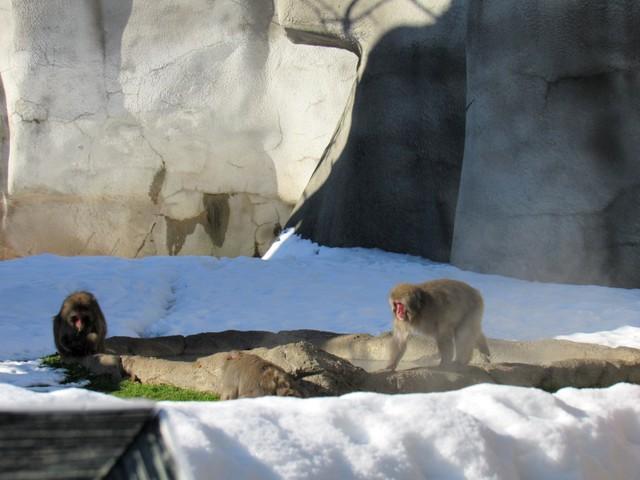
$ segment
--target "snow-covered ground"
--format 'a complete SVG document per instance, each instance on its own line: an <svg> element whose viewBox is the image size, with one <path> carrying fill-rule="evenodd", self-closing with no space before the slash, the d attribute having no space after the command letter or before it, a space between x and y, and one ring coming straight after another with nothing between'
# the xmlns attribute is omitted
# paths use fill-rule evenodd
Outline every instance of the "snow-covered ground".
<svg viewBox="0 0 640 480"><path fill-rule="evenodd" d="M0 409L49 408L57 406L128 405L125 401L75 388L45 393L34 392L56 388L62 373L41 368L36 358L54 352L50 322L67 293L83 288L95 293L107 318L110 335L154 336L234 329L282 330L303 328L376 334L389 329L391 319L386 300L387 291L398 281L416 282L443 277L465 280L483 292L486 305L484 331L490 337L517 339L561 337L610 345L640 347L640 290L527 282L499 276L478 274L414 257L362 249L329 249L287 235L262 259L245 258L157 257L133 260L104 257L67 258L44 255L0 263ZM266 398L215 403L160 403L166 428L184 468L196 478L210 478L212 471L221 478L599 478L637 478L640 470L640 386L620 385L601 390L564 389L553 395L541 391L512 387L479 385L456 392L392 396L364 393L335 398L311 399Z"/></svg>
<svg viewBox="0 0 640 480"><path fill-rule="evenodd" d="M110 335L149 336L196 333L231 329L272 331L305 328L344 332L365 332L376 334L391 328L391 318L386 297L392 286L401 281L417 282L442 277L461 279L477 287L484 295L486 307L484 330L489 337L512 339L535 339L586 332L608 331L628 326L624 334L617 337L607 334L589 337L593 341L640 347L640 290L528 282L500 276L477 274L416 257L363 249L335 249L320 247L293 236L267 255L267 260L252 258L217 259L209 257L152 257L136 260L107 257L64 257L41 255L0 263L0 360L31 360L55 351L51 329L51 317L57 313L63 298L74 290L87 289L96 295L106 316Z"/></svg>
<svg viewBox="0 0 640 480"><path fill-rule="evenodd" d="M588 479L616 480L637 479L640 466L640 386L619 384L604 390L564 389L553 395L534 389L489 385L478 385L457 391L437 394L383 395L368 393L357 393L335 398L300 399L275 397L208 403L159 402L164 433L186 478L205 479L367 479L543 479L547 480ZM81 409L125 407L134 403L79 389L70 389L44 394L0 383L0 409Z"/></svg>

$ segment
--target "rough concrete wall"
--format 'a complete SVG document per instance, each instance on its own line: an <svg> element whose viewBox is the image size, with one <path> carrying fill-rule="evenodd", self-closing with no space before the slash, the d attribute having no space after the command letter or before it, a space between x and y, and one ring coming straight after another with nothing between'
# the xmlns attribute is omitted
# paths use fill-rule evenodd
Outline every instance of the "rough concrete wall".
<svg viewBox="0 0 640 480"><path fill-rule="evenodd" d="M469 107L464 161L451 261L462 268L511 275L534 280L640 286L640 224L637 213L640 206L640 55L640 3L622 0L593 0L576 2L527 1L518 4L484 1L471 2L467 54Z"/></svg>
<svg viewBox="0 0 640 480"><path fill-rule="evenodd" d="M290 35L302 42L330 43L359 53L360 59L357 84L339 128L289 222L303 236L326 245L376 247L392 251L416 254L440 261L449 261L454 218L463 153L465 124L465 58L466 2L455 0L406 1L402 0L384 2L355 0L350 2L324 2L309 10L303 8L306 2L280 2L280 7L287 10Z"/></svg>
<svg viewBox="0 0 640 480"><path fill-rule="evenodd" d="M11 258L13 254L9 249L5 237L6 214L7 212L6 197L8 186L8 169L10 138L6 97L3 79L3 72L2 67L0 67L0 259ZM8 12L7 5L0 3L0 24L4 26L0 31L0 45L6 45L8 40L11 29ZM8 64L7 63L7 52L0 49L0 66Z"/></svg>
<svg viewBox="0 0 640 480"><path fill-rule="evenodd" d="M278 21L271 1L232 0L79 2L70 0L0 0L3 30L0 34L0 70L3 74L11 134L11 151L8 166L9 209L5 232L8 243L24 254L46 251L69 254L92 253L132 256L151 254L179 254L251 255L263 253L287 218L312 173L338 122L355 76L356 57L348 51L290 43Z"/></svg>
<svg viewBox="0 0 640 480"><path fill-rule="evenodd" d="M7 184L9 145L9 137L8 116L6 96L3 78L6 74L4 70L8 64L8 52L4 49L0 48L0 196L7 191ZM0 45L8 45L12 29L8 2L0 2L0 23L3 27L0 31ZM0 205L0 209L4 208Z"/></svg>
<svg viewBox="0 0 640 480"><path fill-rule="evenodd" d="M1 75L0 78L0 197L7 193L7 175L9 152L9 133L8 120L5 95ZM0 213L3 207L1 206L3 202L0 202Z"/></svg>

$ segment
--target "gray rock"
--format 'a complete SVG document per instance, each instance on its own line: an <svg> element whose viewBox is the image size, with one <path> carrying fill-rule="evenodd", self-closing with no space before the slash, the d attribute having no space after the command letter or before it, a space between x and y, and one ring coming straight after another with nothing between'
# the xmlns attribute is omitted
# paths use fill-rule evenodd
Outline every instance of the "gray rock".
<svg viewBox="0 0 640 480"><path fill-rule="evenodd" d="M579 388L605 388L620 382L627 382L631 381L633 371L638 370L638 364L632 364L625 362L610 362L599 359L585 359L581 360L574 359L553 363L547 368L544 377L539 384L531 385L550 391L554 391L567 386Z"/></svg>
<svg viewBox="0 0 640 480"><path fill-rule="evenodd" d="M122 356L122 366L124 371L132 380L150 384L164 384L192 390L217 393L215 386L220 384L221 370L226 354L220 353L206 357L194 362L181 360L179 358L167 359L134 355L130 356Z"/></svg>
<svg viewBox="0 0 640 480"><path fill-rule="evenodd" d="M6 195L7 212L1 212L0 241L22 255L40 252L71 254L113 254L126 257L187 254L230 256L264 254L288 217L331 138L355 79L356 56L342 49L295 45L289 41L276 15L275 1L233 0L166 0L141 5L131 0L96 2L71 2L56 0L44 2L0 0L0 155L0 196Z"/></svg>
<svg viewBox="0 0 640 480"><path fill-rule="evenodd" d="M606 284L633 287L640 285L640 224L634 215L640 205L640 162L636 161L640 145L640 30L636 28L640 15L640 5L636 2L597 0L577 2L551 2L534 0L519 3L478 1L470 3L467 48L467 86L468 104L465 151L452 250L452 262L461 268L510 275L532 280Z"/></svg>
<svg viewBox="0 0 640 480"><path fill-rule="evenodd" d="M279 346L271 349L261 348L250 350L250 352L263 358L279 366L296 378L317 385L321 391L334 396L359 390L366 376L365 371L344 359L326 352L307 342L301 341L295 343Z"/></svg>
<svg viewBox="0 0 640 480"><path fill-rule="evenodd" d="M423 367L392 372L388 371L379 371L371 373L367 376L363 385L363 390L389 394L402 393L428 393L455 390L479 383L495 383L490 375L478 368L468 368L457 370L452 369L448 370L436 368Z"/></svg>
<svg viewBox="0 0 640 480"><path fill-rule="evenodd" d="M522 342L488 339L492 355L491 364L477 355L469 366L440 367L434 341L420 337L411 337L407 351L397 371L380 370L388 361L389 334L374 336L363 334L342 335L329 332L302 330L279 332L248 332L243 340L243 332L233 331L202 334L186 337L169 337L154 339L107 339L107 346L121 346L122 355L95 355L80 360L83 365L98 374L106 373L118 378L121 373L143 383L166 384L201 391L220 393L223 367L230 357L227 350L210 353L218 349L240 344L249 345L248 352L280 367L297 381L304 396L339 395L355 391L371 391L384 393L437 392L462 388L479 383L491 383L541 388L551 392L563 387L592 388L607 387L619 382L640 383L640 350L629 348L616 348L559 340L543 340ZM179 345L192 345L177 355Z"/></svg>
<svg viewBox="0 0 640 480"><path fill-rule="evenodd" d="M116 336L105 339L105 349L107 353L119 355L127 355L132 354L136 355L160 357L184 355L185 347L185 337L176 335L171 336L152 338L139 338Z"/></svg>
<svg viewBox="0 0 640 480"><path fill-rule="evenodd" d="M357 390L365 374L363 370L354 366L347 361L329 354L306 342L298 342L269 349L261 348L244 351L258 356L280 367L299 381L303 390L309 395L335 395ZM222 352L189 361L179 358L157 358L134 355L136 356L122 356L122 367L125 373L133 379L142 383L167 384L199 391L206 391L217 393L221 392L222 369L228 357L228 352Z"/></svg>

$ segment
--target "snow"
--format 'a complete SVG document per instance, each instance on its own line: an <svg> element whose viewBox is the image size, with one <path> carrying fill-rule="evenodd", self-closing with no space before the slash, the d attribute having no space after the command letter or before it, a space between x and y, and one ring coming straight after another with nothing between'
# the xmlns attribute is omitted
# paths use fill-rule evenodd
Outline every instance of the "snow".
<svg viewBox="0 0 640 480"><path fill-rule="evenodd" d="M43 366L38 359L28 361L6 361L0 362L0 384L7 383L23 387L28 387L34 390L41 391L60 390L60 384L65 378L64 370L58 369L53 369ZM66 384L66 388L81 386L88 382L72 383Z"/></svg>
<svg viewBox="0 0 640 480"><path fill-rule="evenodd" d="M307 328L343 332L360 332L377 334L390 329L391 319L386 296L393 285L401 281L417 282L444 277L463 280L482 290L486 306L483 330L490 337L509 339L532 339L627 328L617 340L640 345L640 294L638 290L528 282L500 276L479 274L415 257L365 249L336 249L321 247L297 237L289 237L267 253L268 260L253 258L216 259L209 257L150 257L134 260L109 257L63 257L44 255L0 262L0 360L30 360L55 352L51 331L51 317L57 313L63 298L74 290L87 289L96 295L107 319L110 334L143 337L228 330L283 330ZM603 334L593 340L612 342L614 337Z"/></svg>
<svg viewBox="0 0 640 480"><path fill-rule="evenodd" d="M77 388L58 389L62 372L43 368L36 359L54 352L51 322L63 298L74 290L87 289L95 293L107 318L110 335L154 336L234 329L280 330L304 328L377 334L391 328L386 293L399 281L417 282L444 277L465 280L483 292L486 305L484 328L488 336L511 339L560 338L640 348L640 294L638 290L528 282L499 276L477 274L410 256L363 249L334 249L321 247L285 232L264 258L155 257L133 260L108 257L59 257L46 254L0 263L0 409L121 408L135 403ZM298 399L269 397L216 403L157 403L165 432L184 473L195 478L210 478L213 471L221 478L400 478L534 478L557 479L586 478L635 478L640 470L640 386L619 384L605 390L562 389L555 394L517 387L478 385L459 391L435 394L389 395L359 393L333 398Z"/></svg>
<svg viewBox="0 0 640 480"><path fill-rule="evenodd" d="M628 326L624 326L610 331L600 331L589 333L576 333L568 335L560 335L555 338L570 340L576 342L600 344L611 347L619 347L621 346L640 349L640 336L638 331L638 327Z"/></svg>
<svg viewBox="0 0 640 480"><path fill-rule="evenodd" d="M355 393L340 397L306 399L270 397L213 403L195 402L161 402L156 405L161 414L162 427L185 478L209 479L215 471L215 478L298 479L491 479L635 479L640 468L640 386L623 384L600 390L563 389L553 395L536 389L483 384L452 392L433 394L384 395L368 393ZM130 407L134 402L80 389L71 389L43 394L0 383L0 409L30 410L79 408L83 410Z"/></svg>
<svg viewBox="0 0 640 480"><path fill-rule="evenodd" d="M565 389L553 395L534 389L479 384L459 391L438 394L384 395L357 393L335 398L298 399L270 398L219 403L215 405L163 403L168 412L168 420L182 441L183 451L197 478L207 478L207 472L216 471L221 478L387 479L392 478L539 478L550 479L583 478L636 478L640 461L640 386L619 384L604 391Z"/></svg>

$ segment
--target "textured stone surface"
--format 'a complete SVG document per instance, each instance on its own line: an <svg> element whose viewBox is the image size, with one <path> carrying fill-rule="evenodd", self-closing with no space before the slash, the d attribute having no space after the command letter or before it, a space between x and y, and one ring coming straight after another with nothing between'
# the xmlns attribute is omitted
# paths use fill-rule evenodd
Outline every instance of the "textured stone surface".
<svg viewBox="0 0 640 480"><path fill-rule="evenodd" d="M374 370L389 360L390 331L375 337L368 334L343 334L313 330L295 330L278 332L229 330L221 332L212 332L186 336L174 336L151 338L110 337L105 340L106 353L114 355L131 355L193 359L231 350L273 349L283 345L301 343L314 346L330 354L358 364L366 365L368 370ZM600 345L550 339L527 341L514 341L495 339L488 339L492 363L545 364L574 359L582 360L597 359L607 361L633 362L640 363L640 350L626 347L612 348ZM440 362L435 341L429 337L413 335L409 338L406 351L399 368L410 368L422 366L434 366ZM472 363L480 365L487 362L475 351ZM266 358L282 367L286 368L273 358Z"/></svg>
<svg viewBox="0 0 640 480"><path fill-rule="evenodd" d="M118 336L114 337L110 337L105 340L105 349L107 354L125 355L134 354L132 355L163 357L184 355L185 349L185 336L170 336L154 338L142 338L124 337Z"/></svg>
<svg viewBox="0 0 640 480"><path fill-rule="evenodd" d="M134 2L130 0L83 2L68 1L0 0L0 167L0 192L9 191L7 221L2 224L3 241L22 254L46 251L69 254L114 254L118 255L179 254L251 255L264 253L300 195L332 135L355 78L356 56L346 50L293 44L279 24L273 2L243 0ZM10 130L10 156L3 139Z"/></svg>
<svg viewBox="0 0 640 480"><path fill-rule="evenodd" d="M365 372L344 359L329 353L308 342L302 341L291 344L282 345L271 349L259 348L251 350L252 353L279 366L296 378L302 379L320 387L319 393L324 392L333 395L339 395L359 390L366 376Z"/></svg>
<svg viewBox="0 0 640 480"><path fill-rule="evenodd" d="M305 396L338 395L356 391L373 391L383 393L435 392L457 389L479 383L491 383L539 388L552 391L565 387L590 388L607 387L619 382L640 383L640 349L616 348L558 340L545 340L522 342L488 339L492 357L490 364L478 356L467 367L439 367L435 343L421 337L411 337L405 356L395 372L380 369L388 362L389 333L376 337L364 334L337 334L330 332L302 330L275 333L255 331L251 332L230 331L181 337L177 336L145 339L118 337L107 339L106 346L110 354L87 357L80 362L93 371L118 377L121 373L144 383L166 384L219 394L223 366L228 359L228 352L243 344L244 350L275 364L297 379Z"/></svg>
<svg viewBox="0 0 640 480"><path fill-rule="evenodd" d="M364 370L355 367L347 361L331 355L306 342L297 342L276 347L272 349L260 348L246 351L277 365L298 380L302 391L308 396L344 394L359 389L365 374ZM157 358L141 356L122 356L122 370L133 379L144 383L173 385L183 388L220 393L222 382L222 369L228 358L228 352L221 352L203 357L193 361L186 361L178 357L172 358Z"/></svg>
<svg viewBox="0 0 640 480"><path fill-rule="evenodd" d="M462 268L511 275L535 280L609 284L633 287L640 287L640 226L636 213L640 204L640 97L640 31L636 28L640 15L640 3L616 0L594 0L575 2L551 2L535 0L516 4L484 1L470 3L467 60L468 104L465 153L451 262Z"/></svg>
<svg viewBox="0 0 640 480"><path fill-rule="evenodd" d="M640 208L640 168L635 156L640 143L640 56L639 3L622 0L500 2L456 0L327 0L320 2L293 0L208 0L147 2L0 0L0 257L42 252L135 256L161 254L261 255L284 224L296 227L301 235L326 245L378 247L454 263L463 268L532 279L636 287L640 286L640 225L634 213Z"/></svg>
<svg viewBox="0 0 640 480"><path fill-rule="evenodd" d="M450 250L464 142L465 118L465 57L466 1L436 0L409 2L403 0L350 2L330 1L313 4L289 0L278 4L287 14L280 15L291 37L305 43L328 42L359 52L358 83L332 142L289 221L302 236L326 245L376 247L392 251L416 254L440 261L448 261Z"/></svg>

